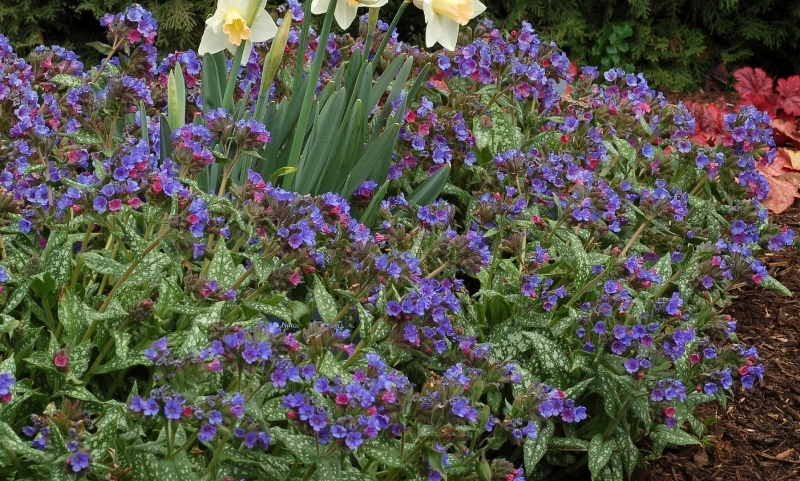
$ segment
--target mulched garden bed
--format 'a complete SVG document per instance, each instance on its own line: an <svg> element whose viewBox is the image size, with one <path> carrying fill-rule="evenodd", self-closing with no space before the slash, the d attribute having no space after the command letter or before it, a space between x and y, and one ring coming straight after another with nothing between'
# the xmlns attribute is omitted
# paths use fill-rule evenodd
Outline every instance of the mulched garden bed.
<svg viewBox="0 0 800 481"><path fill-rule="evenodd" d="M735 288L733 294L738 297L725 312L739 320L737 331L742 342L757 345L761 359L766 367L765 378L750 391L737 390L725 409L718 405L705 405L702 415L717 417L716 423L707 430L707 435L714 436L714 441L705 449L693 446L678 452L669 453L634 476L634 481L680 481L767 480L772 481L800 479L800 259L796 249L788 248L780 253L768 253L763 260L768 265L770 274L786 286L795 296L790 298L748 285ZM782 214L773 217L773 222L800 231L800 205L796 202L794 206Z"/></svg>

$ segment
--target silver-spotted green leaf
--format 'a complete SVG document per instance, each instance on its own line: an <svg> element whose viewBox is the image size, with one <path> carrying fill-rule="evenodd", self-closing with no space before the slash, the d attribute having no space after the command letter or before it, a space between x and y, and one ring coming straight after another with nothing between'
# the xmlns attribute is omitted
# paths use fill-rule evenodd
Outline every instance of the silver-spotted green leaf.
<svg viewBox="0 0 800 481"><path fill-rule="evenodd" d="M588 467L592 475L592 479L596 479L601 471L607 464L612 454L614 444L611 440L603 441L603 434L597 433L592 439L589 445L588 454Z"/></svg>
<svg viewBox="0 0 800 481"><path fill-rule="evenodd" d="M118 277L125 271L125 267L121 264L107 257L103 256L96 252L87 252L80 255L83 262L89 269L100 274Z"/></svg>
<svg viewBox="0 0 800 481"><path fill-rule="evenodd" d="M663 425L658 425L650 434L652 441L653 456L659 457L665 448L669 445L674 445L678 446L685 445L695 445L700 444L699 440L690 434L678 428L670 429Z"/></svg>
<svg viewBox="0 0 800 481"><path fill-rule="evenodd" d="M5 314L9 313L19 305L26 297L29 291L30 281L27 281L15 287L11 294L7 299L5 308L2 312Z"/></svg>
<svg viewBox="0 0 800 481"><path fill-rule="evenodd" d="M264 421L271 422L285 421L286 419L287 408L280 406L283 401L282 397L278 397L267 400L261 407L261 412Z"/></svg>
<svg viewBox="0 0 800 481"><path fill-rule="evenodd" d="M209 266L208 273L209 278L218 282L221 287L228 288L232 286L243 272L239 268L235 263L230 252L223 241L219 245Z"/></svg>
<svg viewBox="0 0 800 481"><path fill-rule="evenodd" d="M280 266L282 261L277 256L267 260L262 259L260 255L253 255L250 259L254 266L256 275L259 281L264 282L268 279L272 272Z"/></svg>
<svg viewBox="0 0 800 481"><path fill-rule="evenodd" d="M627 140L616 137L612 137L612 141L617 150L622 158L633 164L636 162L637 155L635 150Z"/></svg>
<svg viewBox="0 0 800 481"><path fill-rule="evenodd" d="M538 430L538 436L534 439L527 439L523 447L525 470L530 473L534 472L536 465L540 461L547 451L548 444L554 433L554 425L551 420L547 420L544 426Z"/></svg>
<svg viewBox="0 0 800 481"><path fill-rule="evenodd" d="M76 343L81 339L89 325L90 320L89 311L77 295L70 287L64 290L61 301L58 305L58 319L63 327L63 337L65 341L72 343Z"/></svg>
<svg viewBox="0 0 800 481"><path fill-rule="evenodd" d="M323 320L328 323L332 322L335 318L337 313L337 307L334 299L325 287L325 286L319 276L314 275L314 281L313 292L316 305L318 311Z"/></svg>
<svg viewBox="0 0 800 481"><path fill-rule="evenodd" d="M239 479L247 473L251 473L247 479L253 479L278 480L287 479L290 469L290 460L257 450L252 450L238 451L232 448L226 446L220 458L223 465L227 463L231 466L223 469L224 474L234 476L234 479ZM246 471L239 471L235 468L246 469Z"/></svg>
<svg viewBox="0 0 800 481"><path fill-rule="evenodd" d="M116 443L117 431L119 416L119 411L112 410L103 416L104 424L93 434L85 441L85 445L89 450L93 458L100 458L110 449L116 449Z"/></svg>
<svg viewBox="0 0 800 481"><path fill-rule="evenodd" d="M17 455L38 463L44 464L52 462L51 457L44 452L31 447L29 443L22 441L8 424L0 421L0 439L2 439L2 445L0 449L6 449Z"/></svg>
<svg viewBox="0 0 800 481"><path fill-rule="evenodd" d="M640 460L641 456L639 449L635 446L630 437L629 433L625 432L620 432L615 438L617 448L621 458L622 464L628 476L630 476Z"/></svg>
<svg viewBox="0 0 800 481"><path fill-rule="evenodd" d="M338 480L341 474L341 459L337 456L333 456L329 457L321 457L316 459L316 470L314 474L314 479L318 481L325 481Z"/></svg>
<svg viewBox="0 0 800 481"><path fill-rule="evenodd" d="M788 297L792 297L791 291L783 285L783 284L773 277L768 275L762 281L759 285L760 287L765 289L774 291L780 294Z"/></svg>
<svg viewBox="0 0 800 481"><path fill-rule="evenodd" d="M63 74L57 74L51 77L50 81L57 84L71 88L76 88L80 87L84 85L84 81L82 77L61 73Z"/></svg>
<svg viewBox="0 0 800 481"><path fill-rule="evenodd" d="M557 342L538 332L527 331L522 333L524 337L529 339L532 347L531 352L531 356L537 359L537 365L542 371L539 373L534 372L534 376L538 374L542 379L551 379L566 375L570 368L570 362L563 348L559 346Z"/></svg>
<svg viewBox="0 0 800 481"><path fill-rule="evenodd" d="M601 395L604 399L604 410L609 417L614 418L619 410L620 402L619 396L616 390L616 386L611 374L603 365L598 366L597 376L592 384L593 390Z"/></svg>
<svg viewBox="0 0 800 481"><path fill-rule="evenodd" d="M574 399L580 396L589 386L595 378L591 377L584 380L564 390L565 397L570 399Z"/></svg>
<svg viewBox="0 0 800 481"><path fill-rule="evenodd" d="M94 344L90 341L86 341L84 342L72 347L69 353L69 376L72 376L76 380L82 377L88 368L91 355Z"/></svg>
<svg viewBox="0 0 800 481"><path fill-rule="evenodd" d="M194 319L195 325L205 328L209 328L213 324L219 322L222 317L222 310L226 302L227 301L218 301L212 305L209 309L197 315Z"/></svg>
<svg viewBox="0 0 800 481"><path fill-rule="evenodd" d="M319 367L319 373L333 379L339 375L345 379L349 378L348 373L343 369L341 364L337 362L334 356L331 352L327 351L324 355L323 359Z"/></svg>
<svg viewBox="0 0 800 481"><path fill-rule="evenodd" d="M50 272L55 282L57 290L70 279L72 268L72 260L73 252L71 244L67 242L66 236L60 236L57 242L51 247L49 242L42 260L42 267L48 272Z"/></svg>
<svg viewBox="0 0 800 481"><path fill-rule="evenodd" d="M358 449L364 454L371 459L382 463L385 467L392 468L402 468L405 464L399 455L400 451L401 443L398 439L390 439L376 438L366 442ZM414 448L406 444L406 451Z"/></svg>
<svg viewBox="0 0 800 481"><path fill-rule="evenodd" d="M512 318L501 324L494 328L490 339L493 354L500 360L516 359L520 354L529 351L534 342L522 333Z"/></svg>
<svg viewBox="0 0 800 481"><path fill-rule="evenodd" d="M281 442L290 453L294 456L302 463L307 465L313 463L316 452L316 447L314 441L310 437L302 435L293 435L282 429L274 428L270 430L275 440Z"/></svg>
<svg viewBox="0 0 800 481"><path fill-rule="evenodd" d="M198 479L198 475L192 470L192 466L185 453L181 453L176 456L174 460L159 460L155 454L142 450L134 450L131 455L132 475L134 481L189 481Z"/></svg>
<svg viewBox="0 0 800 481"><path fill-rule="evenodd" d="M492 154L496 154L501 151L509 149L519 149L524 139L522 132L518 127L512 124L512 120L508 114L499 111L491 116L475 116L473 123L473 132L476 142L476 147L480 150L489 147Z"/></svg>
<svg viewBox="0 0 800 481"><path fill-rule="evenodd" d="M292 312L288 309L282 306L273 306L268 304L257 302L244 302L245 307L249 308L270 316L273 316L281 320L288 321L292 321L293 319ZM243 328L253 327L246 322L241 324ZM260 319L256 319L254 321L260 321Z"/></svg>
<svg viewBox="0 0 800 481"><path fill-rule="evenodd" d="M588 441L582 439L571 437L572 438L560 437L552 437L549 442L548 445L552 447L559 448L563 450L575 450L588 451L590 444Z"/></svg>

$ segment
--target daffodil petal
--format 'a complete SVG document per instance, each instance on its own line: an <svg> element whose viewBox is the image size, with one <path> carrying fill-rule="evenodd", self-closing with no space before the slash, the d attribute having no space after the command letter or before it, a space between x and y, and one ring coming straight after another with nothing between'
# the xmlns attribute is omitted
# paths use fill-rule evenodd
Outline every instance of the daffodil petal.
<svg viewBox="0 0 800 481"><path fill-rule="evenodd" d="M474 18L482 13L486 10L486 6L481 2L478 0L473 0L473 17L471 18Z"/></svg>
<svg viewBox="0 0 800 481"><path fill-rule="evenodd" d="M439 16L434 14L429 20L426 14L426 47L430 48L434 46L438 41L441 35L442 29Z"/></svg>
<svg viewBox="0 0 800 481"><path fill-rule="evenodd" d="M244 66L248 63L251 51L252 51L252 41L248 39L244 41L244 49L240 65ZM227 47L228 51L235 56L238 46L229 43Z"/></svg>
<svg viewBox="0 0 800 481"><path fill-rule="evenodd" d="M337 2L334 15L339 26L343 29L347 29L351 25L357 14L357 6L351 6L348 0L337 0Z"/></svg>
<svg viewBox="0 0 800 481"><path fill-rule="evenodd" d="M440 17L439 19L441 28L441 32L438 39L439 43L446 49L451 51L455 50L457 43L460 25L455 20L445 17Z"/></svg>
<svg viewBox="0 0 800 481"><path fill-rule="evenodd" d="M206 25L211 28L213 33L219 33L224 22L224 17L225 11L219 8L214 14L214 15L206 20Z"/></svg>
<svg viewBox="0 0 800 481"><path fill-rule="evenodd" d="M256 18L251 28L251 32L252 32L250 40L253 42L262 42L270 39L274 37L279 29L269 14L262 10Z"/></svg>
<svg viewBox="0 0 800 481"><path fill-rule="evenodd" d="M313 0L311 4L311 13L315 15L325 14L328 8L330 0Z"/></svg>
<svg viewBox="0 0 800 481"><path fill-rule="evenodd" d="M198 54L201 56L207 53L216 53L223 50L231 45L227 38L227 35L223 34L218 34L214 32L211 26L207 26L202 37L198 50Z"/></svg>

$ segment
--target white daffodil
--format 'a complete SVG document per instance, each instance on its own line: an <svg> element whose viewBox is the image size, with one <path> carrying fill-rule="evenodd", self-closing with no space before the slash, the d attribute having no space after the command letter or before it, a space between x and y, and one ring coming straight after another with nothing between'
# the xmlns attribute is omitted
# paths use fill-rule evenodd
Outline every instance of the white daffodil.
<svg viewBox="0 0 800 481"><path fill-rule="evenodd" d="M483 12L487 8L478 0L413 0L414 5L423 10L427 24L426 31L426 45L428 49L438 42L446 49L453 51L457 42L459 27L467 24L472 19Z"/></svg>
<svg viewBox="0 0 800 481"><path fill-rule="evenodd" d="M241 64L245 65L249 58L253 42L262 42L273 38L278 31L278 27L264 8L267 0L219 0L215 14L206 20L206 27L198 51L201 56L207 53L215 53L226 49L235 54L237 47L241 45L242 41L246 42Z"/></svg>
<svg viewBox="0 0 800 481"><path fill-rule="evenodd" d="M389 0L312 0L311 9L312 14L318 15L326 13L329 6L330 1L336 1L334 16L338 24L342 29L346 29L351 25L357 14L358 7L378 8L386 4Z"/></svg>

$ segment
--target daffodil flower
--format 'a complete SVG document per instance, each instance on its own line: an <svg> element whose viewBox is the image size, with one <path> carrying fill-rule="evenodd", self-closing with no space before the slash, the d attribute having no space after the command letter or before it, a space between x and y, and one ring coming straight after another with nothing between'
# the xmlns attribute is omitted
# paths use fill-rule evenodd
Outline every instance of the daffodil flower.
<svg viewBox="0 0 800 481"><path fill-rule="evenodd" d="M262 42L273 38L278 31L278 27L264 8L267 0L219 0L215 14L206 20L206 27L197 52L201 55L208 53L215 53L226 49L235 54L237 48L244 40L245 44L245 49L241 62L243 66L247 63L252 47L252 42Z"/></svg>
<svg viewBox="0 0 800 481"><path fill-rule="evenodd" d="M460 26L466 25L473 18L483 12L487 8L478 0L413 0L414 5L423 10L427 25L426 30L426 45L428 49L438 42L447 50L455 50Z"/></svg>
<svg viewBox="0 0 800 481"><path fill-rule="evenodd" d="M378 8L386 4L389 0L312 0L311 9L312 14L326 14L330 1L336 1L334 16L338 24L342 29L346 29L351 25L357 14L357 8L361 7Z"/></svg>

